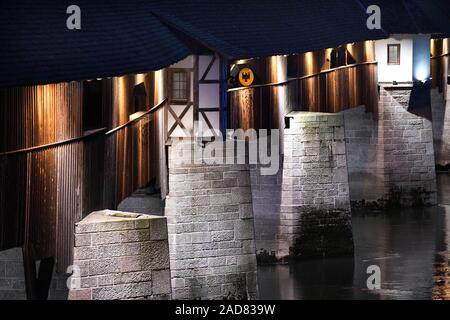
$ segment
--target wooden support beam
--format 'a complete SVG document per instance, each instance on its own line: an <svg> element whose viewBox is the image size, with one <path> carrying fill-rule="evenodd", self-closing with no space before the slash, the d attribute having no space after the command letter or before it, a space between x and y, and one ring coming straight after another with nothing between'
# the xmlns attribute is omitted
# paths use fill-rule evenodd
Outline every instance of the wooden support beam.
<svg viewBox="0 0 450 320"><path fill-rule="evenodd" d="M53 273L55 262L53 257L45 258L41 260L39 265L39 269L37 271L36 265L36 261L34 256L30 250L23 248L23 258L25 278L26 290L26 295L28 300L47 300Z"/></svg>
<svg viewBox="0 0 450 320"><path fill-rule="evenodd" d="M37 291L36 286L37 288L36 269L36 263L33 254L28 249L22 248L23 255L24 273L25 277L26 293L27 300L37 300Z"/></svg>

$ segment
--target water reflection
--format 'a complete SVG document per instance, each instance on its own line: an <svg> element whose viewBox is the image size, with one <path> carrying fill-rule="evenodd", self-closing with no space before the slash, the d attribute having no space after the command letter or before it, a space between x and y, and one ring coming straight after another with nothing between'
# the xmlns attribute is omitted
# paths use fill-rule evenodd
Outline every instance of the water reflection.
<svg viewBox="0 0 450 320"><path fill-rule="evenodd" d="M436 260L434 265L436 270L433 278L434 286L432 292L432 300L450 300L450 269L449 265L450 257L450 251L445 251L443 252L439 252L436 256Z"/></svg>
<svg viewBox="0 0 450 320"><path fill-rule="evenodd" d="M355 244L355 257L301 261L295 264L274 266L260 266L258 272L261 299L450 299L450 246L450 175L438 175L439 201L441 205L429 208L418 208L380 214L363 212L353 214L353 228ZM366 283L368 276L366 268L371 265L378 265L381 270L381 290L368 290Z"/></svg>

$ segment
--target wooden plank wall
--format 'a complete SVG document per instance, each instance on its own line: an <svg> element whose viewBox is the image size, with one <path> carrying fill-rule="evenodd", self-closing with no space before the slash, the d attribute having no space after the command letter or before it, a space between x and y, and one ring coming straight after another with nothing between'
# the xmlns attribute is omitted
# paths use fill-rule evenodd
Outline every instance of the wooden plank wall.
<svg viewBox="0 0 450 320"><path fill-rule="evenodd" d="M328 112L332 113L339 112L352 107L356 107L362 105L366 105L366 111L371 112L375 110L378 99L376 75L377 70L376 64L370 63L341 68L328 72L322 72L316 75L296 80L290 81L287 85L288 98L287 111L299 111Z"/></svg>
<svg viewBox="0 0 450 320"><path fill-rule="evenodd" d="M1 168L0 201L0 222L3 231L0 235L0 248L5 249L18 246L29 247L37 260L53 256L64 263L73 246L72 229L73 222L80 220L83 214L81 206L82 186L83 152L81 142L77 142L9 155L0 157ZM65 83L0 90L2 140L0 146L0 152L5 152L49 144L82 136L81 109L82 83ZM13 193L10 189L11 185L16 186Z"/></svg>
<svg viewBox="0 0 450 320"><path fill-rule="evenodd" d="M147 110L160 102L154 88L156 83L155 73L150 73L139 76L133 75L111 78L111 94L113 102L110 106L110 114L114 115L108 125L113 130L106 134L105 175L105 186L104 191L105 207L115 209L120 202L138 189L147 186L151 180L160 180L159 172L161 155L160 141L164 141L164 137L158 134L160 126L164 124L160 119L160 109L154 112L134 121L129 121L129 116L133 111L133 87L143 80L147 93ZM163 84L158 82L158 86Z"/></svg>
<svg viewBox="0 0 450 320"><path fill-rule="evenodd" d="M354 64L345 67L330 69L330 53L332 49L328 49L289 56L287 60L288 65L285 72L289 75L289 79L284 79L280 74L280 64L270 63L274 57L254 59L248 62L257 75L258 83L252 87L233 89L229 90L230 112L230 126L235 129L240 128L244 129L277 128L281 122L279 118L291 111L338 112L352 107L356 107L364 104L368 113L376 108L378 101L377 78L377 66L374 60L374 47L372 41L348 44L346 47L353 60ZM284 94L284 98L279 96Z"/></svg>
<svg viewBox="0 0 450 320"><path fill-rule="evenodd" d="M282 108L280 96L284 95L285 85L271 85L273 86L255 87L229 92L230 113L229 114L230 128L241 128L245 130L252 128L256 129L275 128L279 128L279 118ZM257 86L264 83L279 83L287 80L287 59L284 57L271 57L267 58L252 59L249 63L257 76L256 82Z"/></svg>
<svg viewBox="0 0 450 320"><path fill-rule="evenodd" d="M164 148L164 136L158 135L162 141L151 140L152 132L164 132L163 121L154 122L154 113L149 113L134 121L129 121L129 114L134 111L133 98L133 87L143 80L147 90L147 109L153 108L155 99L161 99L164 92L158 91L159 97L155 95L155 78L150 74L102 79L103 94L102 107L104 128L87 135L83 132L82 113L83 82L76 82L3 89L0 92L0 250L23 246L38 260L55 256L58 271L63 271L71 264L72 256L74 224L92 211L107 208L116 208L118 203L137 189L146 186L152 178L164 179L157 170L165 165ZM156 144L162 146L162 151L152 152ZM106 130L115 128L108 135Z"/></svg>
<svg viewBox="0 0 450 320"><path fill-rule="evenodd" d="M444 39L433 39L431 42L431 63L432 85L433 88L438 88L439 92L444 94L444 97L446 97L447 91L447 84L449 72L450 48L450 41L449 37Z"/></svg>
<svg viewBox="0 0 450 320"><path fill-rule="evenodd" d="M139 120L131 122L122 128L116 131L107 134L106 139L106 145L107 155L105 158L105 167L106 171L105 178L105 187L104 192L106 208L115 209L121 201L132 194L135 190L145 187L153 177L151 170L151 155L150 124L153 120L153 114Z"/></svg>

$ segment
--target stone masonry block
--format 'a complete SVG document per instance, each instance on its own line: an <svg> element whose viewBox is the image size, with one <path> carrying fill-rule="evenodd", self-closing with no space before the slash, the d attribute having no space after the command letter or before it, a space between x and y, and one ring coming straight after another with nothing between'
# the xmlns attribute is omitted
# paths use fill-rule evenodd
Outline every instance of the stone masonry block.
<svg viewBox="0 0 450 320"><path fill-rule="evenodd" d="M171 293L171 285L170 274L170 270L166 269L167 270L158 270L152 271L152 290L153 294L158 295L170 295Z"/></svg>
<svg viewBox="0 0 450 320"><path fill-rule="evenodd" d="M247 220L241 220L235 224L235 238L239 240L246 240L253 239L254 235L253 226L253 220L249 219Z"/></svg>
<svg viewBox="0 0 450 320"><path fill-rule="evenodd" d="M166 218L105 210L105 211L94 212L77 224L75 238L77 239L74 250L74 262L81 270L81 281L83 289L71 290L68 299L154 299L167 298L171 296L169 262L169 250Z"/></svg>
<svg viewBox="0 0 450 320"><path fill-rule="evenodd" d="M209 202L195 208L195 212L190 213L186 211L191 205L185 206L183 198L171 190L177 190L178 179L174 179L171 185L165 213L170 225L168 230L170 253L170 263L172 283L172 296L176 299L222 299L228 297L228 292L223 294L222 285L231 285L242 297L250 298L247 292L256 292L257 288L246 288L245 272L239 270L236 257L243 255L252 255L256 258L254 244L243 246L244 241L254 241L250 166L246 164L237 164L215 165L202 164L194 169L204 173L204 180L212 183L202 183L200 179L197 184L191 185L183 184L184 191L194 191L208 197ZM236 275L238 279L232 284L227 282L226 275ZM169 169L169 175L177 175L177 171L171 170L180 168L174 163ZM210 285L206 286L206 277L216 276ZM251 271L256 273L256 264ZM192 226L203 226L198 228Z"/></svg>

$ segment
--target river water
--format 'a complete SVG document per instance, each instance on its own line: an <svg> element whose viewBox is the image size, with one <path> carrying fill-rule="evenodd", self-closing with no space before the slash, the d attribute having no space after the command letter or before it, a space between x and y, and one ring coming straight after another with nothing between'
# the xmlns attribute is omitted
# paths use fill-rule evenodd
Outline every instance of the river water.
<svg viewBox="0 0 450 320"><path fill-rule="evenodd" d="M307 260L287 265L259 266L258 271L260 299L450 299L450 174L438 174L438 206L427 208L401 209L395 212L375 213L370 212L354 214L352 218L355 247L354 257ZM373 264L380 267L381 289L371 290L367 289L367 280L369 276L366 269Z"/></svg>

